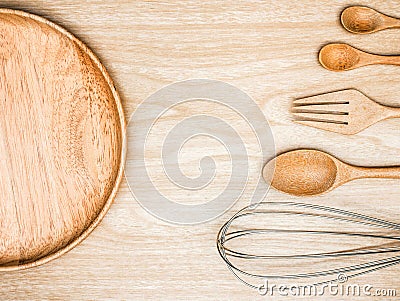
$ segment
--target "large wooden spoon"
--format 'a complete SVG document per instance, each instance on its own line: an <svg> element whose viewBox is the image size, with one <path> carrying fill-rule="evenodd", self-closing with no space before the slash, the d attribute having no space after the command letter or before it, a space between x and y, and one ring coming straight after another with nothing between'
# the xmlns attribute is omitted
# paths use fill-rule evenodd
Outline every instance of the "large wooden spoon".
<svg viewBox="0 0 400 301"><path fill-rule="evenodd" d="M348 164L326 153L317 150L301 149L283 153L266 164L263 170L264 179L275 168L271 185L276 189L286 193L298 196L316 195L324 193L355 179L366 178L400 178L400 167L361 167Z"/></svg>
<svg viewBox="0 0 400 301"><path fill-rule="evenodd" d="M319 53L319 61L323 67L329 70L334 71L342 71L351 70L359 67L376 64L393 65L400 65L400 56L385 56L368 53L361 50L355 48L347 44L337 43L333 43L324 46Z"/></svg>
<svg viewBox="0 0 400 301"><path fill-rule="evenodd" d="M341 17L341 22L344 28L350 32L358 34L364 34L371 33L390 28L400 28L400 20L386 15L368 7L362 6L352 6L347 8L342 12Z"/></svg>

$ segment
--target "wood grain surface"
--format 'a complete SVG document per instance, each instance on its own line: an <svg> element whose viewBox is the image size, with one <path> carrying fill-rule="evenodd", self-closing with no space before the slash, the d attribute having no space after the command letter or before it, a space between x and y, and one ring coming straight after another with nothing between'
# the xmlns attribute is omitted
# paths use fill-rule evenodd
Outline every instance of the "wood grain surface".
<svg viewBox="0 0 400 301"><path fill-rule="evenodd" d="M399 30L384 30L371 35L353 35L341 27L339 16L344 7L354 4L371 6L388 15L400 17L399 1L318 1L314 0L294 1L158 1L42 0L38 1L0 1L1 6L28 11L45 17L66 28L88 45L100 58L112 77L121 96L127 118L148 96L169 83L192 78L218 79L234 85L250 95L262 110L273 131L277 154L296 148L314 148L323 150L351 164L365 166L400 165L399 119L383 121L356 135L347 136L316 129L293 123L290 108L293 99L348 88L357 88L375 101L387 105L400 106L400 68L395 66L369 66L346 72L330 72L318 64L318 52L323 45L332 42L348 43L360 49L379 54L400 54ZM22 271L1 273L0 298L4 300L188 300L216 299L221 300L268 300L240 283L227 268L217 253L216 237L221 225L240 208L248 205L254 177L261 174L263 164L256 139L250 136L245 145L249 150L250 182L242 197L229 211L212 221L194 226L178 226L163 222L146 212L133 197L124 180L114 203L104 220L84 242L60 258L42 266ZM336 207L399 222L400 180L363 179L348 183L325 195L315 197L295 198L271 189L266 201L299 201ZM200 139L191 141L183 151L181 168L187 175L197 175L199 160L209 152L217 160L226 160L224 149L219 146L209 149L209 140ZM377 288L394 288L400 296L399 265L350 280L349 283L370 284ZM174 188L165 177L154 179L164 194L183 203L199 201L220 193L225 186L224 182L196 195ZM177 121L194 112L211 110L206 106L189 105L172 112L164 122ZM236 124L246 136L248 129L233 113L216 110L219 115ZM152 170L158 166L160 154L158 147L149 150L146 163ZM354 300L354 297L326 296L316 298L320 300ZM151 139L162 140L167 133L161 125ZM364 296L356 300L396 300L396 298ZM293 300L293 297L276 297L272 300ZM224 169L216 179L223 180L226 174ZM297 299L310 300L306 297Z"/></svg>

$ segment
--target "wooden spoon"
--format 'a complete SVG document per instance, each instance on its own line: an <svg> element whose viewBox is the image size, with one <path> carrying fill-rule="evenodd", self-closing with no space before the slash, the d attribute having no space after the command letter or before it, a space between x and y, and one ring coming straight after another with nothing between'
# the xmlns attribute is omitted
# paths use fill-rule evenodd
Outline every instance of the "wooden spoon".
<svg viewBox="0 0 400 301"><path fill-rule="evenodd" d="M347 44L337 43L333 43L324 46L319 53L319 61L323 67L329 70L334 71L342 71L351 70L359 67L376 64L391 65L400 65L400 56L385 56L368 53L361 50L355 48Z"/></svg>
<svg viewBox="0 0 400 301"><path fill-rule="evenodd" d="M368 7L362 6L352 6L347 8L342 12L341 17L341 22L344 28L350 32L358 34L364 34L371 33L390 28L400 28L400 20L386 15Z"/></svg>
<svg viewBox="0 0 400 301"><path fill-rule="evenodd" d="M305 149L301 149L283 153L266 164L263 170L264 179L275 166L275 169L271 185L276 189L286 193L298 196L316 195L324 193L355 179L366 178L400 178L400 167L361 167L355 166L345 163L330 155L321 151Z"/></svg>
<svg viewBox="0 0 400 301"><path fill-rule="evenodd" d="M19 11L0 9L0 159L1 163L0 178L0 271L16 270L36 266L58 257L73 248L91 233L107 212L116 194L123 172L125 153L125 122L121 102L110 76L97 58L82 42L60 27L40 17Z"/></svg>

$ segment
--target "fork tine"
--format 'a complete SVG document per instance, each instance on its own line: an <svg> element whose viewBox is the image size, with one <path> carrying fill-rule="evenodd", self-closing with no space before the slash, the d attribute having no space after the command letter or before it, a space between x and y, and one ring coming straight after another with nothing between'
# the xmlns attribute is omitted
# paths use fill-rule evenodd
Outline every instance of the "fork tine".
<svg viewBox="0 0 400 301"><path fill-rule="evenodd" d="M349 134L354 134L349 126L345 124L330 123L326 122L317 121L300 119L295 119L294 122L311 127L324 130L348 135Z"/></svg>
<svg viewBox="0 0 400 301"><path fill-rule="evenodd" d="M358 92L352 89L348 89L350 90L344 90L333 92L302 98L297 99L293 101L293 105L295 106L299 105L318 104L330 104L328 103L335 104L349 103L349 98L352 94Z"/></svg>
<svg viewBox="0 0 400 301"><path fill-rule="evenodd" d="M341 104L346 105L344 104L349 104L349 101L345 100L346 99L340 100L336 100L319 98L315 98L309 97L311 98L307 98L297 99L292 102L293 106L297 106L314 105L332 105Z"/></svg>
<svg viewBox="0 0 400 301"><path fill-rule="evenodd" d="M299 112L293 112L292 114L296 119L300 120L317 122L322 123L340 124L347 125L348 123L348 115L343 115L327 113L319 114L321 113Z"/></svg>
<svg viewBox="0 0 400 301"><path fill-rule="evenodd" d="M326 114L328 113L338 115L348 115L349 110L348 105L349 104L316 104L312 105L306 105L296 106L292 107L292 112L297 113L317 113Z"/></svg>

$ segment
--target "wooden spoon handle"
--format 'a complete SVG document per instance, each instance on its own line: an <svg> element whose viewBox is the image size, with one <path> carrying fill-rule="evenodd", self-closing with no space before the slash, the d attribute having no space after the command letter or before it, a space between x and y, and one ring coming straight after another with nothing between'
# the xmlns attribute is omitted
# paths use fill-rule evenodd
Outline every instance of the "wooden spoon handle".
<svg viewBox="0 0 400 301"><path fill-rule="evenodd" d="M384 119L395 118L400 118L400 108L396 107L385 107L385 114L386 112Z"/></svg>
<svg viewBox="0 0 400 301"><path fill-rule="evenodd" d="M374 55L374 60L370 62L374 64L392 65L400 65L400 56L388 56Z"/></svg>
<svg viewBox="0 0 400 301"><path fill-rule="evenodd" d="M400 19L394 18L395 17L385 16L384 23L384 27L387 28L400 28Z"/></svg>
<svg viewBox="0 0 400 301"><path fill-rule="evenodd" d="M361 167L356 167L355 170L354 177L355 179L360 178L387 178L400 179L400 167L377 167L373 168Z"/></svg>

